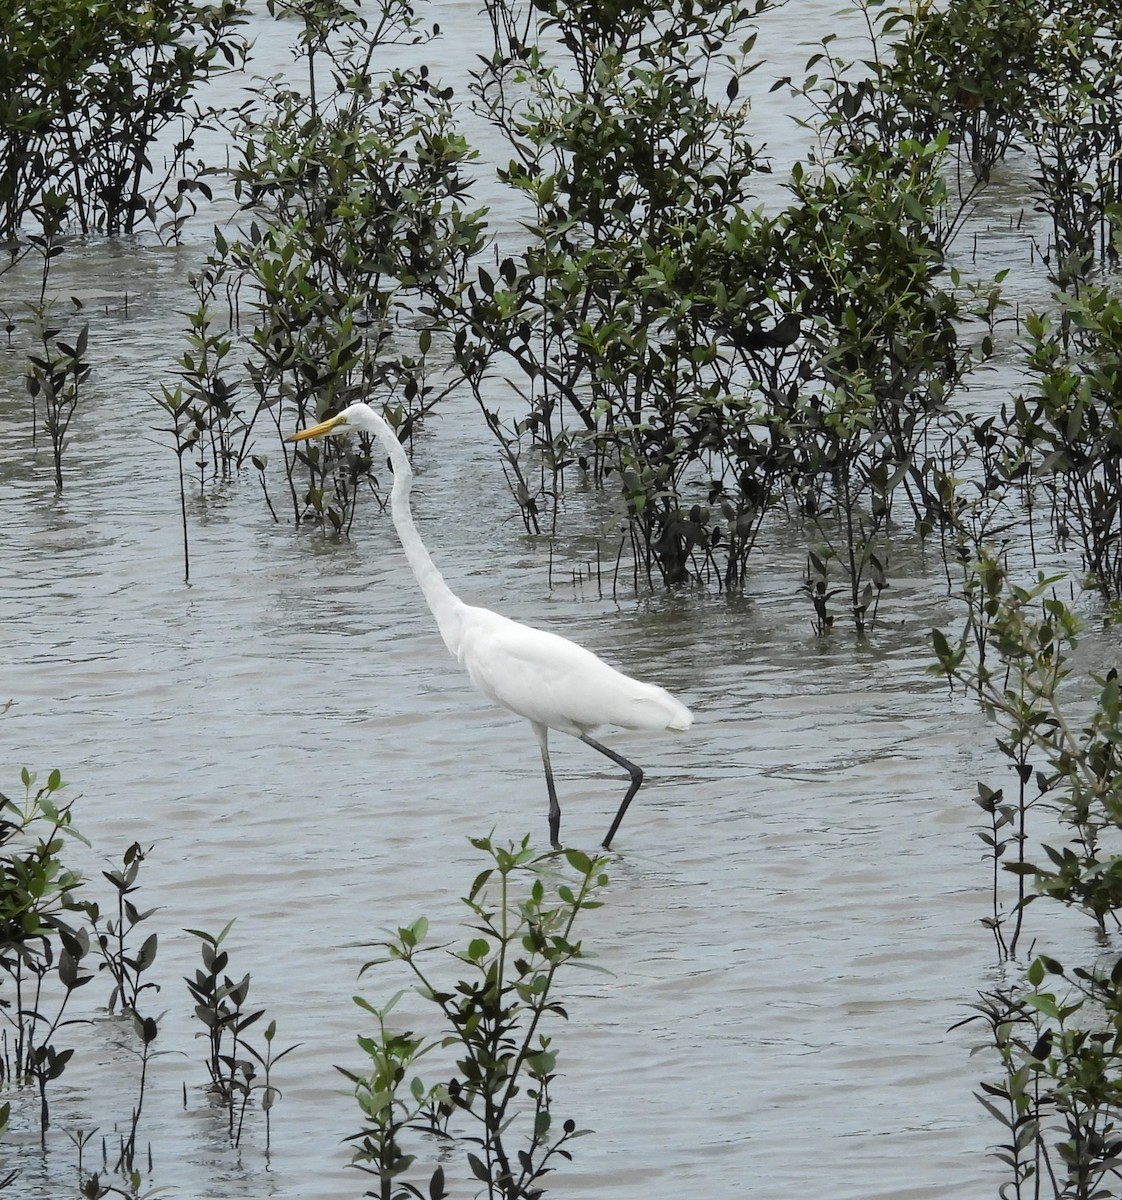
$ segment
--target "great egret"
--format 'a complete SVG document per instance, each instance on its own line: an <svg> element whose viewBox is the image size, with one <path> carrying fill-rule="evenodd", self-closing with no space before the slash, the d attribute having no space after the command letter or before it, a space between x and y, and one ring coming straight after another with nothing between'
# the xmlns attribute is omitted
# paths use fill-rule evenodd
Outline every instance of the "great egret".
<svg viewBox="0 0 1122 1200"><path fill-rule="evenodd" d="M376 436L390 458L395 476L390 498L392 518L409 563L449 651L464 665L473 683L486 697L529 721L540 746L549 799L549 831L552 844L559 848L560 812L547 744L550 728L577 738L628 771L631 783L602 844L607 849L644 777L641 768L591 737L589 732L604 724L630 729L684 731L694 720L688 708L661 687L636 680L614 669L592 652L559 635L522 624L490 610L466 604L452 592L437 569L414 524L409 501L413 479L409 460L389 423L369 405L360 401L323 421L287 437L289 443L357 430Z"/></svg>

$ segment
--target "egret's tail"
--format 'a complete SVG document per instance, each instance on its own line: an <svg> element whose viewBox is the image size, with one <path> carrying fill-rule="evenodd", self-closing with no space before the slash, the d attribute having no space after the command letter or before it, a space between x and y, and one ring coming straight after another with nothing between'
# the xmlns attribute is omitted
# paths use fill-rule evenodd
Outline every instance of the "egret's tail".
<svg viewBox="0 0 1122 1200"><path fill-rule="evenodd" d="M692 712L683 704L675 698L668 695L674 706L672 713L666 724L666 728L672 731L684 731L690 728L694 720Z"/></svg>

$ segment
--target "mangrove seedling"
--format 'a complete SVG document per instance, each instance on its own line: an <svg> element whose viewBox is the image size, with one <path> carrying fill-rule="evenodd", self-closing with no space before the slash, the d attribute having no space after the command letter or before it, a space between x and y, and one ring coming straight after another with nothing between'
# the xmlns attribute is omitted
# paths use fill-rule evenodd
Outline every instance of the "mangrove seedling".
<svg viewBox="0 0 1122 1200"><path fill-rule="evenodd" d="M561 969L584 961L583 945L573 934L580 913L600 906L596 894L606 885L605 858L592 858L574 849L538 856L527 839L504 848L483 837L471 841L490 861L477 876L464 900L471 936L463 946L443 953L454 964L451 982L429 960L438 947L425 944L429 923L421 918L378 945L382 955L363 966L362 974L388 963L403 964L417 983L417 994L434 1008L439 1032L423 1036L395 1027L398 995L381 1008L356 997L359 1007L377 1021L375 1030L358 1041L369 1062L362 1070L341 1070L353 1084L365 1125L356 1136L355 1166L379 1182L367 1195L384 1199L444 1195L444 1165L428 1176L427 1192L409 1180L417 1155L405 1145L410 1134L427 1129L449 1148L463 1148L466 1170L492 1200L532 1200L543 1193L546 1176L571 1155L569 1144L583 1133L572 1119L557 1119L552 1092L559 1056L549 1024L568 1015L557 988ZM416 1072L420 1059L451 1049L455 1066L438 1084L426 1084Z"/></svg>
<svg viewBox="0 0 1122 1200"><path fill-rule="evenodd" d="M233 925L232 919L217 936L198 930L185 931L199 940L203 966L185 980L195 1004L194 1012L205 1028L196 1036L206 1039L208 1047L206 1062L210 1091L226 1110L228 1136L234 1145L240 1145L246 1111L254 1091L262 1091L262 1105L267 1117L280 1093L271 1080L271 1071L276 1062L297 1047L291 1046L279 1054L273 1054L272 1043L277 1029L272 1021L265 1032L266 1048L264 1053L251 1046L244 1033L264 1015L265 1009L249 1010L245 1007L250 987L250 974L237 981L226 974L230 955L221 947ZM265 1073L264 1081L258 1081L255 1062L261 1065Z"/></svg>
<svg viewBox="0 0 1122 1200"><path fill-rule="evenodd" d="M71 802L59 806L56 797L63 785L60 773L54 769L42 785L26 767L21 773L24 795L21 803L0 792L0 985L5 992L11 989L11 998L0 1005L0 1018L10 1034L0 1044L0 1082L33 1082L38 1088L41 1132L44 1138L49 1125L48 1084L62 1074L74 1051L54 1044L60 1031L72 1022L66 1015L71 996L94 977L81 964L91 948L87 931L70 923L71 893L81 884L78 875L66 867L60 856L67 836L78 836L71 824Z"/></svg>

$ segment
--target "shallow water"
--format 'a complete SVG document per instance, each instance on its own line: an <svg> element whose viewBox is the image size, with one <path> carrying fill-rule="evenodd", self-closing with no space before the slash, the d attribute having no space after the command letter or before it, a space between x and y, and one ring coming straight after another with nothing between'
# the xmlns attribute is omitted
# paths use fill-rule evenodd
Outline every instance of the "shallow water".
<svg viewBox="0 0 1122 1200"><path fill-rule="evenodd" d="M64 493L56 497L47 449L31 447L20 341L0 361L0 506L5 570L0 578L4 791L16 788L19 766L61 769L77 799L74 819L93 847L73 851L92 876L134 840L153 848L139 896L159 937L161 1035L142 1126L155 1162L151 1182L188 1197L354 1197L365 1181L345 1168L359 1113L335 1064L359 1066L353 1039L366 1028L351 994L384 1000L407 982L390 968L355 979L382 930L427 914L439 939L457 937L461 895L481 865L469 836L546 841L545 797L536 747L526 724L487 705L446 655L386 518L364 503L350 540L272 522L253 477L191 491L191 586L184 585L174 462L152 394L171 373L199 242L178 250L92 241L59 259L58 293L84 300L95 372L73 426ZM574 973L564 987L572 1020L555 1032L562 1062L555 1111L592 1131L550 1183L556 1196L659 1200L695 1196L910 1198L990 1194L1001 1177L984 1152L999 1136L971 1095L990 1063L967 1057L979 1034L951 1027L994 977L992 944L977 922L986 910L987 873L974 832L973 782L992 762L983 718L927 675L930 626L950 620L940 560L897 560L877 632L863 645L841 631L819 641L798 591L804 552L775 528L761 546L743 599L692 592L644 599L573 580L591 554L525 537L507 499L494 449L467 399L450 399L415 442L417 521L454 590L518 618L564 631L625 669L668 686L694 708L698 724L685 736L606 735L649 774L617 838L606 905L585 920L584 942L611 974ZM194 969L198 946L184 929L218 931L233 917L231 974L252 973L251 1001L278 1021L277 1047L301 1043L279 1068L269 1157L257 1115L237 1152L203 1098L204 1067L181 977ZM21 1169L20 1197L55 1196L77 1160L61 1130L100 1128L85 1162L99 1164L101 1136L128 1119L137 1069L116 1021L96 1015L72 1035L82 1049L55 1088L50 1152L40 1154L30 1103L1 1152ZM553 738L566 840L592 850L603 836L624 786L615 770L569 738ZM779 122L769 79L802 68L802 38L835 7L803 1L782 11L761 44L774 55L760 78L762 121ZM0 277L1 301L22 297L27 277ZM475 5L456 4L445 23L467 29Z"/></svg>

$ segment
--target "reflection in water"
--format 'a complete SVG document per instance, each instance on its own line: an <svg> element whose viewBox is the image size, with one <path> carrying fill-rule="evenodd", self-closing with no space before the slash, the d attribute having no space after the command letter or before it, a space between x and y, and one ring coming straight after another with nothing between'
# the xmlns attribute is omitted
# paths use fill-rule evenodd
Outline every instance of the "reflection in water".
<svg viewBox="0 0 1122 1200"><path fill-rule="evenodd" d="M451 938L460 896L479 867L468 836L545 839L545 799L536 749L525 723L488 706L449 659L415 589L388 519L368 503L348 541L272 523L252 479L192 502L192 586L183 586L174 462L151 399L182 336L183 274L198 252L91 241L59 259L58 287L85 299L95 363L88 396L75 417L64 496L54 497L48 450L30 448L20 345L0 361L0 515L6 538L0 616L6 652L0 688L7 788L23 766L61 769L77 793L76 822L94 847L74 850L97 888L100 868L134 840L153 847L139 894L160 934L161 1032L143 1119L159 1186L189 1197L354 1196L360 1179L343 1168L359 1115L334 1064L356 1065L354 990L384 1000L406 982L389 970L355 979L381 929L427 914L439 938ZM591 559L588 542L550 554L509 519L500 467L470 403L452 398L416 441L417 521L450 584L467 599L575 638L626 671L658 679L693 707L699 721L685 738L627 735L649 778L618 838L607 905L588 917L584 940L610 972L570 980L570 1026L559 1031L558 1111L594 1131L552 1183L557 1196L658 1200L743 1195L885 1198L980 1194L996 1177L983 1152L995 1133L978 1119L970 1029L947 1032L988 977L991 949L976 923L986 904L969 796L988 736L975 712L926 675L928 628L945 620L941 563L899 560L875 637L814 639L800 583L802 553L778 531L753 561L745 598L683 593L638 600L574 577ZM232 1151L203 1094L204 1072L181 976L195 969L192 927L217 933L234 915L231 973L253 973L251 1000L278 1020L278 1045L303 1044L280 1068L270 1162L257 1127ZM98 1129L95 1158L128 1123L138 1069L113 1020L66 1031L82 1047L55 1092L55 1130ZM569 839L593 849L611 815L618 773L567 739L554 752ZM77 1155L59 1132L43 1157L35 1131L20 1117L9 1143L25 1198L56 1196ZM807 2L778 14L769 79L801 69ZM477 7L457 3L447 18L449 55Z"/></svg>

